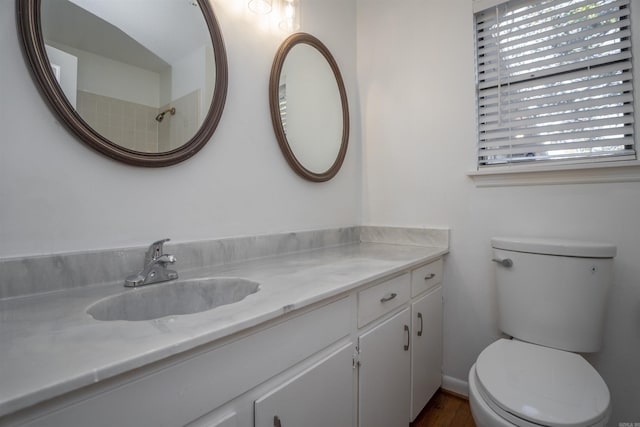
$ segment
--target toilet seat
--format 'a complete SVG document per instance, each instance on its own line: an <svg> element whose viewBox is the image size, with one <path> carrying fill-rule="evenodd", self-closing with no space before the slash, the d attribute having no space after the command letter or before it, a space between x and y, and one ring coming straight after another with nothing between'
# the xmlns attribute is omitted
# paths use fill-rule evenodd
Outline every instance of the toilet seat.
<svg viewBox="0 0 640 427"><path fill-rule="evenodd" d="M610 396L608 388L598 373L584 358L577 354L514 340L501 339L486 347L478 358L475 367L478 390L484 401L501 417L517 425L537 425L559 427L588 427L605 423L610 411Z"/></svg>

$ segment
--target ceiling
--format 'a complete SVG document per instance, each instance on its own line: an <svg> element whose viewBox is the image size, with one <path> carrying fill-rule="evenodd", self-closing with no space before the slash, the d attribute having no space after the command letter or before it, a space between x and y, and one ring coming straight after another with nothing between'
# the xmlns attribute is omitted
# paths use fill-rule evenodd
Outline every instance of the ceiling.
<svg viewBox="0 0 640 427"><path fill-rule="evenodd" d="M50 0L42 2L42 26L45 39L143 68L159 72L189 53L205 44L211 44L206 23L198 5L194 6L192 0Z"/></svg>

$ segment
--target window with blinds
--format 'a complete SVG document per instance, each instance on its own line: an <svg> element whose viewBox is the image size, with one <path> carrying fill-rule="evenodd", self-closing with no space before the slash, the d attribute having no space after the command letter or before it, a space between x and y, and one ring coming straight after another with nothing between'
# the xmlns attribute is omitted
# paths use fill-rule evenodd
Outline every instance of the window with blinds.
<svg viewBox="0 0 640 427"><path fill-rule="evenodd" d="M476 14L478 129L478 166L483 167L519 163L568 163L635 159L631 35L629 0L512 0Z"/></svg>

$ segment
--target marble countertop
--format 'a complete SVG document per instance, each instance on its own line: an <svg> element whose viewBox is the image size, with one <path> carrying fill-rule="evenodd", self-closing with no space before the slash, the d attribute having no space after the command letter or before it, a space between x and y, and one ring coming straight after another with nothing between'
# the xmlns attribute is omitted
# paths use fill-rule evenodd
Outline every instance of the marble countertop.
<svg viewBox="0 0 640 427"><path fill-rule="evenodd" d="M220 339L279 317L286 313L350 291L362 285L427 262L447 253L447 248L374 243L356 243L258 259L182 273L180 279L195 277L243 277L260 283L260 291L239 302L196 314L172 316L146 321L97 321L86 313L86 308L99 299L126 291L121 282L59 291L38 295L0 300L0 417L43 401Z"/></svg>

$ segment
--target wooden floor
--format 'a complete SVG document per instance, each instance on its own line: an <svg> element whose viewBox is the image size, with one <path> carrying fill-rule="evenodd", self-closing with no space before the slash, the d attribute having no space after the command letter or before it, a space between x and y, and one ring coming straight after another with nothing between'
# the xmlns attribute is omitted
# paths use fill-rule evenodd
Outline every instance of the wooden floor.
<svg viewBox="0 0 640 427"><path fill-rule="evenodd" d="M472 417L468 401L455 395L439 390L429 402L425 408L411 425L411 427L476 427Z"/></svg>

